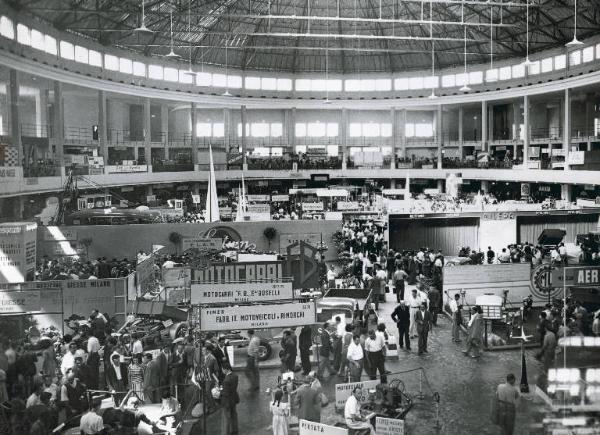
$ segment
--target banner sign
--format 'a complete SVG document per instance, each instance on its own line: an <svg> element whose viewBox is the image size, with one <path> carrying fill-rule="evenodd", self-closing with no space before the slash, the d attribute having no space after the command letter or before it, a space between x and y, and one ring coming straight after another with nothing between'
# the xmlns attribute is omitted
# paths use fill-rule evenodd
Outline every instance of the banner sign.
<svg viewBox="0 0 600 435"><path fill-rule="evenodd" d="M189 288L191 283L191 268L186 268L181 267L179 268L162 268L162 275L163 283L165 287L184 287Z"/></svg>
<svg viewBox="0 0 600 435"><path fill-rule="evenodd" d="M245 283L201 284L191 284L191 295L190 299L192 304L229 304L245 302L263 302L267 301L293 299L292 281L288 282Z"/></svg>
<svg viewBox="0 0 600 435"><path fill-rule="evenodd" d="M322 423L319 423L302 419L299 419L298 427L299 429L299 435L348 435L349 433L348 429L343 428L334 426L326 425Z"/></svg>
<svg viewBox="0 0 600 435"><path fill-rule="evenodd" d="M130 173L147 172L147 165L110 165L106 167L108 172L109 173Z"/></svg>
<svg viewBox="0 0 600 435"><path fill-rule="evenodd" d="M179 304L184 303L185 299L185 288L166 288L166 305L171 306L175 306Z"/></svg>
<svg viewBox="0 0 600 435"><path fill-rule="evenodd" d="M88 165L93 168L99 169L104 167L104 158L101 156L98 156L94 157L88 157Z"/></svg>
<svg viewBox="0 0 600 435"><path fill-rule="evenodd" d="M368 390L376 388L376 386L380 384L380 380L368 380L370 381L355 382L339 384L335 384L335 405L336 409L344 409L347 399L351 396L353 391L356 386L362 389L362 394L359 400L361 404L367 402L368 398Z"/></svg>
<svg viewBox="0 0 600 435"><path fill-rule="evenodd" d="M192 202L195 204L199 204L200 202L200 195L198 194L193 194L191 195L192 199Z"/></svg>
<svg viewBox="0 0 600 435"><path fill-rule="evenodd" d="M340 211L359 210L360 208L358 202L353 201L345 202L341 201L337 203L337 210Z"/></svg>
<svg viewBox="0 0 600 435"><path fill-rule="evenodd" d="M573 151L568 154L568 158L567 160L570 165L582 165L584 164L584 160L585 152L583 151Z"/></svg>
<svg viewBox="0 0 600 435"><path fill-rule="evenodd" d="M566 156L566 150L561 148L557 148L559 149L552 149L551 152L551 156Z"/></svg>
<svg viewBox="0 0 600 435"><path fill-rule="evenodd" d="M147 195L146 200L148 203L155 202L156 200L156 195Z"/></svg>
<svg viewBox="0 0 600 435"><path fill-rule="evenodd" d="M283 195L272 195L271 200L273 202L288 202L289 200L289 195L285 195L281 194Z"/></svg>
<svg viewBox="0 0 600 435"><path fill-rule="evenodd" d="M17 169L13 168L0 167L0 178L16 178L17 176L16 170Z"/></svg>
<svg viewBox="0 0 600 435"><path fill-rule="evenodd" d="M237 262L223 263L213 263L202 269L194 269L192 273L192 278L195 283L220 283L243 282L249 282L261 280L266 280L281 281L283 277L283 261L271 261L269 262L247 262L241 263Z"/></svg>
<svg viewBox="0 0 600 435"><path fill-rule="evenodd" d="M200 308L200 325L202 331L243 330L257 328L273 328L311 325L316 323L316 308L314 300L313 302L294 302L279 304L251 305L235 306L216 308L212 308L204 307Z"/></svg>
<svg viewBox="0 0 600 435"><path fill-rule="evenodd" d="M246 197L247 201L252 202L269 202L270 200L269 195L261 195L255 194L257 195L246 195Z"/></svg>
<svg viewBox="0 0 600 435"><path fill-rule="evenodd" d="M303 203L301 204L303 212L304 211L322 211L323 209L323 203L319 202L315 203Z"/></svg>
<svg viewBox="0 0 600 435"><path fill-rule="evenodd" d="M269 203L265 204L248 204L246 207L246 211L249 213L259 213L270 214L271 210L270 205Z"/></svg>
<svg viewBox="0 0 600 435"><path fill-rule="evenodd" d="M182 250L185 251L189 249L197 249L201 251L210 251L221 250L223 243L223 239L219 238L197 238L184 237L182 240Z"/></svg>
<svg viewBox="0 0 600 435"><path fill-rule="evenodd" d="M154 277L154 255L150 255L149 257L140 262L136 266L136 275L137 283L138 287L142 290L142 285L149 281L151 281Z"/></svg>
<svg viewBox="0 0 600 435"><path fill-rule="evenodd" d="M40 291L27 291L23 292L17 291L11 292L0 292L0 314L13 313L22 313L34 311L38 311L41 305L40 296Z"/></svg>
<svg viewBox="0 0 600 435"><path fill-rule="evenodd" d="M600 266L586 266L584 267L575 267L557 268L552 271L552 285L555 287L562 287L563 285L573 287L585 287L600 286Z"/></svg>
<svg viewBox="0 0 600 435"><path fill-rule="evenodd" d="M404 420L397 419L385 418L377 416L376 419L376 435L404 435Z"/></svg>

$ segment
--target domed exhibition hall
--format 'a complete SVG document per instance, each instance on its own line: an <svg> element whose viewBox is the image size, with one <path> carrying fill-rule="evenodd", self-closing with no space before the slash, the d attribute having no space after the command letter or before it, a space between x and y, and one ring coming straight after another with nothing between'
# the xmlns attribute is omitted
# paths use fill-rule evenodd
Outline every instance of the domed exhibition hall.
<svg viewBox="0 0 600 435"><path fill-rule="evenodd" d="M599 435L600 427L600 2L589 0L0 0L0 435Z"/></svg>

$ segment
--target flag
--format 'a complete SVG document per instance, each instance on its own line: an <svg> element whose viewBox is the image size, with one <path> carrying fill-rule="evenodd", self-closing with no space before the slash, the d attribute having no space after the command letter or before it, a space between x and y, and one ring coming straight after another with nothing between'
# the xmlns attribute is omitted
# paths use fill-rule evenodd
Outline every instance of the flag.
<svg viewBox="0 0 600 435"><path fill-rule="evenodd" d="M213 159L212 151L212 147L209 145L209 159L210 169L206 203L205 218L205 222L216 222L220 220L220 215L219 211L217 193L216 182Z"/></svg>

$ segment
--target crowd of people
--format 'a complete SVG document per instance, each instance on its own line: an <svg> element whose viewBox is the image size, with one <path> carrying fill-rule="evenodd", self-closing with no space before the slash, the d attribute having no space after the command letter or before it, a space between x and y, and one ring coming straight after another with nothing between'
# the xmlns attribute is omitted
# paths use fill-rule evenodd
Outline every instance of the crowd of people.
<svg viewBox="0 0 600 435"><path fill-rule="evenodd" d="M213 390L219 389L221 407L227 411L230 424L236 423L235 407L239 401L237 394L237 375L233 374L223 338L193 334L178 339L148 343L143 333L138 332L118 334L112 333L109 316L94 310L86 321L88 327L79 329L72 335L61 336L55 332L46 332L37 340L19 344L0 342L0 402L7 406L0 411L0 433L10 435L37 435L48 434L61 423L79 425L82 434L136 434L138 424L141 420L158 431L170 431L181 421L182 413L191 412L191 416L214 412L218 408ZM161 404L160 418L145 416L138 406L144 403ZM112 397L114 405L100 415L101 398Z"/></svg>
<svg viewBox="0 0 600 435"><path fill-rule="evenodd" d="M68 256L52 258L45 256L38 262L35 273L35 280L39 281L58 280L72 280L118 278L125 277L135 271L136 262L126 259L119 260L114 257L111 261L105 257L98 258L95 260L84 260L77 257Z"/></svg>

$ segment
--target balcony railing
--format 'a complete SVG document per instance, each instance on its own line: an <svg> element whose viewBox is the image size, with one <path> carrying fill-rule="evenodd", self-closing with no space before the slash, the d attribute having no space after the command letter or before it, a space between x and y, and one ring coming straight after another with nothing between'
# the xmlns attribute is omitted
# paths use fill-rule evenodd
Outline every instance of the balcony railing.
<svg viewBox="0 0 600 435"><path fill-rule="evenodd" d="M51 160L39 160L35 162L28 165L23 168L23 173L25 178L41 177L45 177L60 176L61 172L60 166L55 161Z"/></svg>
<svg viewBox="0 0 600 435"><path fill-rule="evenodd" d="M20 125L21 135L23 137L48 138L53 137L53 129L52 125L46 124L33 124L25 123Z"/></svg>

